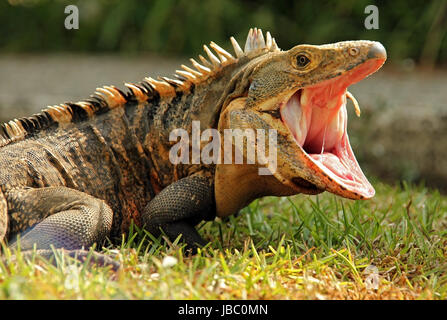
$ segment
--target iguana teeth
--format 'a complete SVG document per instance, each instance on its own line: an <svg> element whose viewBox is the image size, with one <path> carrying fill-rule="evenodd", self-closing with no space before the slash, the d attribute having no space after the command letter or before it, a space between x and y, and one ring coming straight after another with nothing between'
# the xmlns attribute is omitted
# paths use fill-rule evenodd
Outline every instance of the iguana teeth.
<svg viewBox="0 0 447 320"><path fill-rule="evenodd" d="M205 44L203 47L209 58L214 67L216 68L220 66L221 62L211 51Z"/></svg>
<svg viewBox="0 0 447 320"><path fill-rule="evenodd" d="M239 58L243 56L244 56L244 52L243 52L235 38L233 36L229 38L233 46L233 48L238 59Z"/></svg>
<svg viewBox="0 0 447 320"><path fill-rule="evenodd" d="M232 61L236 59L228 52L224 49L222 48L214 42L213 41L210 43L210 47L214 49L221 59L223 63L224 58L230 61Z"/></svg>
<svg viewBox="0 0 447 320"><path fill-rule="evenodd" d="M272 46L272 42L273 44L272 38L270 32L267 31L266 36L266 46L269 50Z"/></svg>
<svg viewBox="0 0 447 320"><path fill-rule="evenodd" d="M187 72L193 74L196 78L200 78L204 75L203 74L187 66L182 64L181 67Z"/></svg>
<svg viewBox="0 0 447 320"><path fill-rule="evenodd" d="M346 91L346 97L350 99L353 103L357 117L360 117L361 113L361 111L358 103L354 96L348 91Z"/></svg>
<svg viewBox="0 0 447 320"><path fill-rule="evenodd" d="M204 74L208 74L211 73L211 69L208 68L199 64L199 63L192 58L190 58L190 60L194 67L198 70Z"/></svg>
<svg viewBox="0 0 447 320"><path fill-rule="evenodd" d="M201 55L199 55L200 60L202 61L203 65L209 68L213 68L213 66L206 58Z"/></svg>

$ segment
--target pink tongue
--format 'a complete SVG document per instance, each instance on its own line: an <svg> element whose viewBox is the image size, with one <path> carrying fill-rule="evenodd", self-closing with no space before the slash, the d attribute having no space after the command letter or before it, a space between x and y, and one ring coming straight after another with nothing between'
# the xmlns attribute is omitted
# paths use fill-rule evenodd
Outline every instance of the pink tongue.
<svg viewBox="0 0 447 320"><path fill-rule="evenodd" d="M310 154L310 157L314 160L318 161L337 176L348 180L354 180L350 170L343 165L338 157L334 154L325 152L326 153L320 154Z"/></svg>

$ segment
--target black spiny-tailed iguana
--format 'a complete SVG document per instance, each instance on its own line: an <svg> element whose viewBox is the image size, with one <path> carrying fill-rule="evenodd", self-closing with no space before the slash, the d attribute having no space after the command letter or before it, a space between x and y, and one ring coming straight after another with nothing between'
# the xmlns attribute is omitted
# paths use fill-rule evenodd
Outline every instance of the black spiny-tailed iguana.
<svg viewBox="0 0 447 320"><path fill-rule="evenodd" d="M162 229L172 240L180 235L191 248L206 243L193 227L199 222L233 214L256 198L268 195L316 194L325 190L350 199L366 199L374 196L374 190L363 174L351 150L346 129L347 118L346 101L351 97L358 113L358 105L346 88L379 69L386 59L386 51L380 43L369 41L348 41L325 45L298 45L287 51L280 50L268 32L264 38L261 30L251 28L243 51L232 37L235 57L211 41L210 46L215 52L204 46L208 59L200 55L201 64L191 58L192 68L182 65L175 78L148 78L137 84L126 83L127 93L112 86L100 87L91 98L77 103L67 103L46 108L38 114L4 123L0 128L0 240L14 246L18 234L22 250L32 250L34 245L42 254L48 253L51 246L82 255L83 250L108 238L115 239L127 231L132 222L156 234ZM191 133L193 121L200 121L200 129L215 128L224 136L225 129L252 129L277 130L276 167L266 166L274 175L259 175L259 168L266 165L257 161L253 164L235 164L171 163L169 153L176 141L170 141L170 133L181 127Z"/></svg>

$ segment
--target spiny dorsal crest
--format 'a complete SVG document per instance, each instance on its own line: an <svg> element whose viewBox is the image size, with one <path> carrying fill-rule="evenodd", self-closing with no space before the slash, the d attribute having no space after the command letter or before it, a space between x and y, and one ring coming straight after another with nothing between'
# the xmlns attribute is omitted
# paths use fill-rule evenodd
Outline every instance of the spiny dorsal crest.
<svg viewBox="0 0 447 320"><path fill-rule="evenodd" d="M274 38L267 31L265 39L261 29L251 28L246 39L244 50L242 50L235 38L231 36L230 40L234 50L235 57L212 41L209 46L203 45L207 58L199 54L199 59L202 64L191 58L192 68L185 65L181 65L182 70L176 70L175 79L160 77L156 80L148 76L139 84L125 83L130 92L124 93L114 86L106 86L96 89L95 93L88 99L74 103L66 103L48 107L40 112L31 116L12 120L0 126L0 147L23 139L27 136L57 124L81 121L120 106L124 106L129 100L136 100L140 102L145 102L156 96L167 97L176 95L176 90L188 90L191 86L205 80L227 65L235 63L242 57L251 58L260 54L275 51L280 51ZM209 48L214 49L215 55Z"/></svg>
<svg viewBox="0 0 447 320"><path fill-rule="evenodd" d="M208 59L201 55L198 56L202 63L202 65L193 59L189 59L196 70L190 68L184 65L181 66L184 70L177 70L176 73L185 79L194 83L202 81L223 67L236 62L241 58L245 56L250 57L257 55L263 52L276 51L280 50L269 32L266 33L266 41L261 29L251 28L248 34L244 49L243 51L234 37L230 38L236 57L222 48L212 41L209 46L216 52L217 56L205 45L203 47Z"/></svg>

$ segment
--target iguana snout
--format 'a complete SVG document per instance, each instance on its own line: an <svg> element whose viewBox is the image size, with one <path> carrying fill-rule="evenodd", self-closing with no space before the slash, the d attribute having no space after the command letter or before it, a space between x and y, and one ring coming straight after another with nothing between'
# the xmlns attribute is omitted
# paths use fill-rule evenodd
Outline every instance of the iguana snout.
<svg viewBox="0 0 447 320"><path fill-rule="evenodd" d="M320 188L348 198L359 199L371 198L375 193L374 189L366 178L357 162L350 145L347 130L347 98L353 100L357 115L360 116L360 110L354 97L347 90L348 86L361 80L379 69L386 60L386 51L380 43L369 41L350 41L322 46L298 46L290 50L289 54L294 55L296 72L287 71L291 78L295 79L296 87L280 100L279 105L281 120L293 137L296 146L288 146L295 150L294 155L295 159L282 159L292 167L301 168L294 170L279 170L277 175L291 184L298 178L302 178ZM299 167L291 162L299 162Z"/></svg>

